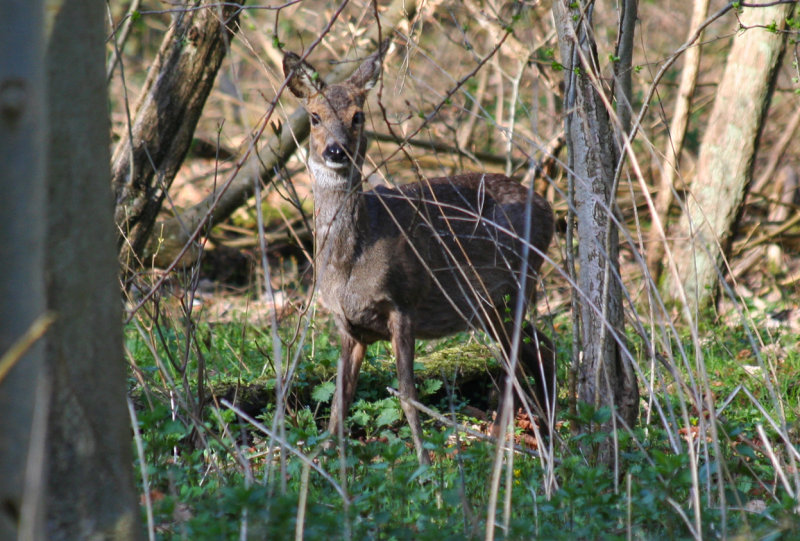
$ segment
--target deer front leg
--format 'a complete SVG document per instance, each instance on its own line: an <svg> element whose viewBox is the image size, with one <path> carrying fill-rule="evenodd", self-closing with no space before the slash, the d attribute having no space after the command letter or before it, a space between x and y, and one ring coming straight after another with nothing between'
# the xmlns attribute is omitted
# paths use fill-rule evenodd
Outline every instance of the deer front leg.
<svg viewBox="0 0 800 541"><path fill-rule="evenodd" d="M365 355L366 345L360 342L345 332L340 332L341 352L337 368L336 390L332 404L328 430L332 436L342 439L343 435L344 420L354 397L361 365Z"/></svg>
<svg viewBox="0 0 800 541"><path fill-rule="evenodd" d="M396 357L398 382L401 396L401 404L410 428L418 459L421 464L430 464L430 457L423 447L421 425L417 409L405 399L417 400L417 392L413 373L414 351L414 343L413 326L409 317L399 312L395 312L390 316L389 323L393 351Z"/></svg>

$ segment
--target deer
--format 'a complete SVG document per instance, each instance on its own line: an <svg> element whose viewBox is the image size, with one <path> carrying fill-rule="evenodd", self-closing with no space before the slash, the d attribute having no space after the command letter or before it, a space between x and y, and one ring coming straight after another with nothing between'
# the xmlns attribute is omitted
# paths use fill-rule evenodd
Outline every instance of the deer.
<svg viewBox="0 0 800 541"><path fill-rule="evenodd" d="M517 354L518 366L534 378L534 398L541 411L552 411L555 398L555 355L551 340L527 321L517 324L511 315L519 302L525 310L534 300L538 273L553 235L554 219L549 202L506 175L476 172L420 180L399 186L364 189L363 167L367 148L364 105L369 91L378 81L387 44L368 56L344 82L327 85L311 64L292 52L284 52L283 65L287 88L299 99L309 116L310 128L307 163L311 177L314 206L314 260L318 298L334 319L341 347L328 431L342 440L343 423L355 394L359 373L368 344L389 340L395 357L401 407L407 419L419 463L431 463L424 447L413 372L416 339L434 339L471 329L484 329L503 350L506 360Z"/></svg>

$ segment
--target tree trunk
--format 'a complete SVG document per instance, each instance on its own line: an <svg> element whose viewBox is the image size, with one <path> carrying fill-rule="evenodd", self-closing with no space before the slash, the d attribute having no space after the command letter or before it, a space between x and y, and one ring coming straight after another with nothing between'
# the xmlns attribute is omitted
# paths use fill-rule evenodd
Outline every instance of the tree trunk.
<svg viewBox="0 0 800 541"><path fill-rule="evenodd" d="M47 305L57 318L47 336L46 365L51 384L47 440L47 540L99 539L136 539L140 537L140 515L132 476L131 427L126 406L125 365L122 353L122 319L113 215L113 200L109 187L109 129L105 64L105 3L100 0L50 0L47 7L46 84L47 113L49 119L48 150L45 155L48 198L45 260Z"/></svg>
<svg viewBox="0 0 800 541"><path fill-rule="evenodd" d="M665 251L664 247L665 237L663 228L667 222L668 214L673 202L674 181L679 170L680 158L685 140L700 63L703 33L699 33L697 45L686 50L681 78L665 149L665 156L654 206L663 227L657 227L654 220L647 238L647 265L654 279L658 280L662 270L662 261ZM706 18L708 13L709 0L695 0L688 36L691 38Z"/></svg>
<svg viewBox="0 0 800 541"><path fill-rule="evenodd" d="M0 167L0 282L0 442L0 539L44 539L43 520L43 470L45 418L37 409L46 407L46 383L43 377L44 348L41 342L14 352L13 348L45 313L44 262L45 203L44 164L46 120L42 88L44 83L42 2L38 0L16 0L0 3Z"/></svg>
<svg viewBox="0 0 800 541"><path fill-rule="evenodd" d="M689 189L684 213L673 236L673 251L677 272L664 295L670 300L685 302L690 317L697 318L697 310L712 299L721 270L752 173L752 169L765 114L768 108L779 64L784 48L786 19L795 7L794 3L755 8L745 8L739 19L745 26L766 26L776 24L778 33L756 27L736 36L716 96L714 105L702 143L696 174Z"/></svg>
<svg viewBox="0 0 800 541"><path fill-rule="evenodd" d="M591 25L590 2L569 3L565 0L555 0L553 8L566 81L565 90L565 130L569 152L570 207L576 220L579 249L577 256L577 290L573 291L573 304L576 339L573 362L577 400L597 408L607 406L613 408L629 426L633 426L638 416L638 391L635 374L630 364L622 359L621 350L624 345L624 327L621 290L618 268L618 230L612 216L615 193L613 184L618 153L608 112L600 93L604 91L599 82L598 61ZM598 461L609 464L614 455L609 440L596 449ZM616 424L613 418L595 428L611 430Z"/></svg>
<svg viewBox="0 0 800 541"><path fill-rule="evenodd" d="M207 4L201 9L179 10L148 73L141 95L134 109L129 130L125 132L117 145L112 158L112 185L116 202L115 223L121 235L118 242L123 269L136 268L164 198L189 148L194 131L238 21L238 15L245 0L232 3L195 2L196 5Z"/></svg>

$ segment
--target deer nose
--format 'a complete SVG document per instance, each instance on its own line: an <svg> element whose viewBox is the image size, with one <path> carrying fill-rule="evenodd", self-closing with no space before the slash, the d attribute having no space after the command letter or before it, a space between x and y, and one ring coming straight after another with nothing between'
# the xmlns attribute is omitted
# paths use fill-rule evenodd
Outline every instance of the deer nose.
<svg viewBox="0 0 800 541"><path fill-rule="evenodd" d="M330 143L325 149L323 153L323 158L327 161L340 164L345 163L348 157L346 153L342 146L337 143Z"/></svg>

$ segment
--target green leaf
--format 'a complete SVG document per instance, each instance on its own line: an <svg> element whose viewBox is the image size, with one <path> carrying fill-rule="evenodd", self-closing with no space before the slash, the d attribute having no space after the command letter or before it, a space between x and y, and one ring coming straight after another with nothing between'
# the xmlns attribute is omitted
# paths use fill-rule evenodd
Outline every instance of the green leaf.
<svg viewBox="0 0 800 541"><path fill-rule="evenodd" d="M427 471L430 467L427 465L420 465L413 473L408 479L408 483L410 483L416 479L418 477Z"/></svg>
<svg viewBox="0 0 800 541"><path fill-rule="evenodd" d="M757 456L754 450L751 446L745 444L741 444L735 447L738 454L744 457L756 460Z"/></svg>
<svg viewBox="0 0 800 541"><path fill-rule="evenodd" d="M329 381L324 383L317 385L312 392L312 399L318 402L327 402L331 400L335 392L335 382Z"/></svg>
<svg viewBox="0 0 800 541"><path fill-rule="evenodd" d="M361 426L366 426L369 421L369 416L366 412L362 410L358 410L351 415L351 419L357 424Z"/></svg>
<svg viewBox="0 0 800 541"><path fill-rule="evenodd" d="M391 425L400 419L401 417L399 409L396 407L386 407L381 410L376 421L378 427Z"/></svg>
<svg viewBox="0 0 800 541"><path fill-rule="evenodd" d="M601 424L605 423L610 420L612 413L610 406L602 406L596 410L592 416L592 420L594 423Z"/></svg>
<svg viewBox="0 0 800 541"><path fill-rule="evenodd" d="M433 394L440 390L443 385L443 381L436 379L425 380L420 393L421 395L426 396Z"/></svg>

